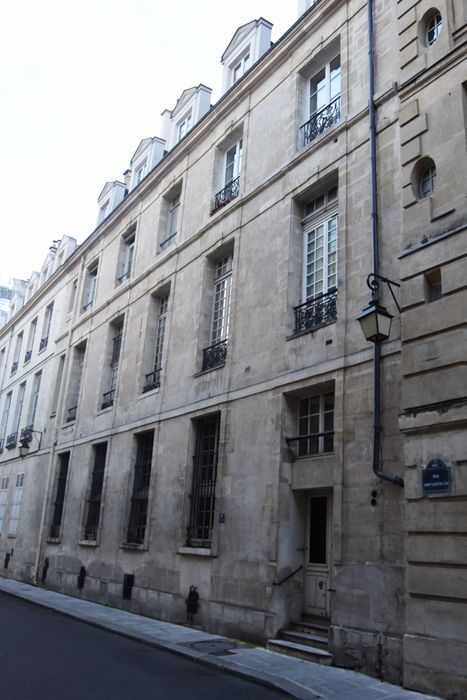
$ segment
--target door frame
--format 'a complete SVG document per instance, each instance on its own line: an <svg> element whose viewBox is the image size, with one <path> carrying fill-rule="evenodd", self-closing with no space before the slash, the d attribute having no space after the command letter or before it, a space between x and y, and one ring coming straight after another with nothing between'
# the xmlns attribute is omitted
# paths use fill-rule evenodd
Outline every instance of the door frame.
<svg viewBox="0 0 467 700"><path fill-rule="evenodd" d="M305 529L304 568L303 613L324 618L330 618L330 597L332 566L332 490L321 490L309 491L306 496L307 501L306 506ZM310 543L311 513L313 499L326 499L326 507L324 541L318 542L318 548L322 545L325 562L310 562ZM314 600L317 605L312 605Z"/></svg>

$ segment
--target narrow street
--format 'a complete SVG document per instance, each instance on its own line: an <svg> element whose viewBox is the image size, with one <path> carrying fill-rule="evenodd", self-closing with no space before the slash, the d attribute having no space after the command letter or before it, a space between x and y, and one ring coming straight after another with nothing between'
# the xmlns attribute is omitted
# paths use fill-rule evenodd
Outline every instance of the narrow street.
<svg viewBox="0 0 467 700"><path fill-rule="evenodd" d="M2 677L0 695L3 700L130 700L182 700L216 698L223 700L278 700L287 697L281 693L206 668L201 665L69 618L4 594L0 594L0 668Z"/></svg>

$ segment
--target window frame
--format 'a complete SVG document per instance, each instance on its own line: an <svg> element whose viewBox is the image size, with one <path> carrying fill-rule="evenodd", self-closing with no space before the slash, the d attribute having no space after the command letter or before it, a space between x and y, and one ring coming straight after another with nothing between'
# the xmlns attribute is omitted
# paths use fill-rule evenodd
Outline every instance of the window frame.
<svg viewBox="0 0 467 700"><path fill-rule="evenodd" d="M217 412L194 419L195 440L193 457L192 478L190 493L190 508L186 538L186 547L212 548L212 534L215 522L216 492L218 477L221 413ZM205 450L205 444L212 446Z"/></svg>
<svg viewBox="0 0 467 700"><path fill-rule="evenodd" d="M321 61L315 61L305 70L301 72L302 80L299 85L302 92L302 122L299 128L299 149L308 146L326 131L340 122L342 113L342 69L340 45L334 42L331 46L323 50Z"/></svg>
<svg viewBox="0 0 467 700"><path fill-rule="evenodd" d="M438 39L441 33L443 26L443 20L442 15L438 10L427 21L424 35L425 41L425 45L430 48Z"/></svg>
<svg viewBox="0 0 467 700"><path fill-rule="evenodd" d="M122 236L120 252L120 262L119 266L121 270L121 275L117 277L117 283L122 284L131 278L133 273L136 238L136 228L133 228Z"/></svg>
<svg viewBox="0 0 467 700"><path fill-rule="evenodd" d="M63 523L63 515L65 506L69 474L71 452L64 452L58 454L58 463L56 468L53 503L51 510L51 518L49 528L49 539L56 541L60 539Z"/></svg>
<svg viewBox="0 0 467 700"><path fill-rule="evenodd" d="M157 303L157 314L155 326L155 333L153 341L152 353L152 371L145 374L145 383L142 390L142 394L160 387L160 379L164 361L165 353L165 341L167 329L167 324L170 290L165 293L157 297L152 301Z"/></svg>
<svg viewBox="0 0 467 700"><path fill-rule="evenodd" d="M105 476L108 451L108 442L103 442L92 445L93 455L93 464L86 501L86 513L83 525L83 539L87 542L97 542L98 536L100 529L102 517L102 506Z"/></svg>
<svg viewBox="0 0 467 700"><path fill-rule="evenodd" d="M154 430L135 434L136 446L136 452L134 466L129 509L124 546L141 548L145 546L147 538L149 518L151 489L153 478L153 473L152 463L154 455Z"/></svg>

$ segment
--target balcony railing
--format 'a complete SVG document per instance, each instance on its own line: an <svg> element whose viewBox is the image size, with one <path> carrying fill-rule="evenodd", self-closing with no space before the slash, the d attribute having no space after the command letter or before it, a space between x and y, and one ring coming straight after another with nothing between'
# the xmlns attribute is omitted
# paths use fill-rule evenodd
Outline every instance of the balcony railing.
<svg viewBox="0 0 467 700"><path fill-rule="evenodd" d="M327 129L338 122L340 119L340 95L329 104L311 116L309 120L300 127L300 130L302 134L302 146L306 146L308 144L320 135Z"/></svg>
<svg viewBox="0 0 467 700"><path fill-rule="evenodd" d="M287 445L296 445L295 453L297 457L311 456L321 454L329 453L333 451L334 447L334 430L330 430L317 433L307 434L294 437L286 438Z"/></svg>
<svg viewBox="0 0 467 700"><path fill-rule="evenodd" d="M239 195L240 187L240 176L227 183L224 188L217 193L214 198L214 204L211 213L213 213L227 204L234 199Z"/></svg>
<svg viewBox="0 0 467 700"><path fill-rule="evenodd" d="M101 409L105 409L110 407L113 406L115 397L115 389L113 389L103 393L103 401L101 405Z"/></svg>
<svg viewBox="0 0 467 700"><path fill-rule="evenodd" d="M146 382L142 389L143 393L147 392L160 387L160 382L161 366L152 372L145 375Z"/></svg>
<svg viewBox="0 0 467 700"><path fill-rule="evenodd" d="M2 438L0 438L0 452L3 452L4 444L4 439Z"/></svg>
<svg viewBox="0 0 467 700"><path fill-rule="evenodd" d="M26 363L30 361L32 354L32 349L28 350L27 350L24 357L24 363Z"/></svg>
<svg viewBox="0 0 467 700"><path fill-rule="evenodd" d="M322 326L335 322L337 315L337 289L334 288L326 293L313 298L294 308L295 318L295 325L294 334L310 331Z"/></svg>
<svg viewBox="0 0 467 700"><path fill-rule="evenodd" d="M205 371L219 367L224 366L227 352L228 339L225 339L214 344L207 348L203 349L203 354L202 371Z"/></svg>
<svg viewBox="0 0 467 700"><path fill-rule="evenodd" d="M5 444L6 449L11 449L15 447L17 443L17 432L16 432L7 436Z"/></svg>
<svg viewBox="0 0 467 700"><path fill-rule="evenodd" d="M68 423L76 420L77 410L77 406L74 406L67 409L67 414L66 422Z"/></svg>
<svg viewBox="0 0 467 700"><path fill-rule="evenodd" d="M47 347L48 341L48 336L42 338L39 345L39 351L42 350Z"/></svg>
<svg viewBox="0 0 467 700"><path fill-rule="evenodd" d="M121 283L122 283L127 280L131 277L131 270L127 270L127 271L122 274L122 275L118 277L118 282Z"/></svg>
<svg viewBox="0 0 467 700"><path fill-rule="evenodd" d="M11 375L15 373L17 371L18 367L18 361L16 361L12 363L11 371Z"/></svg>

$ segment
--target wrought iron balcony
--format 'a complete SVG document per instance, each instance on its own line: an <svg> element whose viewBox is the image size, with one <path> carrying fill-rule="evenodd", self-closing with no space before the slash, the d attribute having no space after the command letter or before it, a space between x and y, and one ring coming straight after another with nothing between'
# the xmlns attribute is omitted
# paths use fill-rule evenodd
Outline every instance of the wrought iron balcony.
<svg viewBox="0 0 467 700"><path fill-rule="evenodd" d="M67 412L68 413L66 421L68 423L76 420L77 410L77 406L73 406L68 409Z"/></svg>
<svg viewBox="0 0 467 700"><path fill-rule="evenodd" d="M333 452L334 446L334 429L322 432L303 435L295 437L286 438L287 445L296 444L296 448L295 453L297 457L311 456Z"/></svg>
<svg viewBox="0 0 467 700"><path fill-rule="evenodd" d="M337 315L337 289L335 287L326 293L317 296L294 308L295 318L295 325L294 334L297 334L313 330L319 327L335 322Z"/></svg>
<svg viewBox="0 0 467 700"><path fill-rule="evenodd" d="M0 438L0 452L3 452L4 444L4 439L2 438Z"/></svg>
<svg viewBox="0 0 467 700"><path fill-rule="evenodd" d="M47 347L48 341L48 336L42 338L39 345L39 351L42 350Z"/></svg>
<svg viewBox="0 0 467 700"><path fill-rule="evenodd" d="M225 339L203 349L203 354L202 371L206 371L212 369L223 366L225 362L227 351L228 340Z"/></svg>
<svg viewBox="0 0 467 700"><path fill-rule="evenodd" d="M101 405L101 409L109 408L109 407L113 406L115 397L115 389L113 389L103 393L103 401Z"/></svg>
<svg viewBox="0 0 467 700"><path fill-rule="evenodd" d="M329 104L311 116L309 120L300 127L300 130L302 134L302 144L304 147L320 135L327 129L337 123L340 119L340 95Z"/></svg>
<svg viewBox="0 0 467 700"><path fill-rule="evenodd" d="M17 443L17 432L16 432L7 436L5 444L6 449L11 449L15 447Z"/></svg>
<svg viewBox="0 0 467 700"><path fill-rule="evenodd" d="M145 393L152 390L160 387L160 382L161 366L152 372L145 375L146 382L143 388L142 392Z"/></svg>
<svg viewBox="0 0 467 700"><path fill-rule="evenodd" d="M28 350L27 350L24 357L24 363L26 363L29 361L30 361L32 354L32 349Z"/></svg>
<svg viewBox="0 0 467 700"><path fill-rule="evenodd" d="M16 361L12 363L11 372L9 373L13 374L17 371L18 367L18 361Z"/></svg>
<svg viewBox="0 0 467 700"><path fill-rule="evenodd" d="M240 176L239 176L226 184L224 188L217 193L214 198L214 205L211 211L211 214L224 206L234 199L239 195L240 187Z"/></svg>

